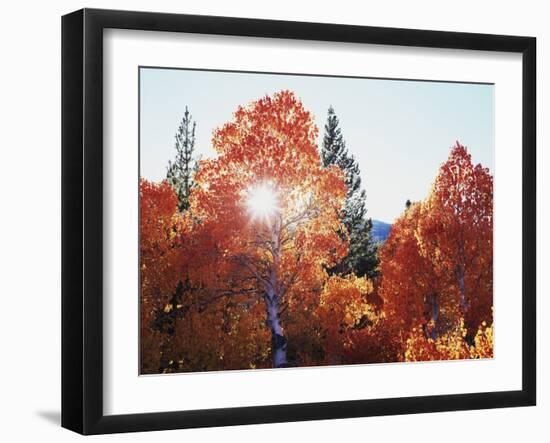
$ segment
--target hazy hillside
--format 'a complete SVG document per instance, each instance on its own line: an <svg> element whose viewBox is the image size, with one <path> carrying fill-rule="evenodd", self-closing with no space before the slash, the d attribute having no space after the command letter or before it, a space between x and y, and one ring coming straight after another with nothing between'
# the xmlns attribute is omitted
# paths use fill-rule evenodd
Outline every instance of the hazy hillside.
<svg viewBox="0 0 550 443"><path fill-rule="evenodd" d="M373 219L371 224L373 224L371 233L373 238L375 242L383 242L388 236L391 228L391 224L385 223L385 222Z"/></svg>

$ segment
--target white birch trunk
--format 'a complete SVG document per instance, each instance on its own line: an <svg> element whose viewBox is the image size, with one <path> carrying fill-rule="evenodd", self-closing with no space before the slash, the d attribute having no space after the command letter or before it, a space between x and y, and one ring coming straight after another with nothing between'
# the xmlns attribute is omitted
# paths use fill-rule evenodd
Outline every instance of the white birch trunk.
<svg viewBox="0 0 550 443"><path fill-rule="evenodd" d="M274 297L273 301L267 301L267 310L268 322L272 335L272 349L273 367L278 368L287 366L286 349L287 343L283 333L279 318L279 305L277 297Z"/></svg>
<svg viewBox="0 0 550 443"><path fill-rule="evenodd" d="M280 300L280 285L278 279L279 256L280 252L279 237L279 226L276 222L271 231L271 244L273 259L269 277L269 283L266 287L266 294L267 314L268 324L271 330L272 336L272 351L273 365L275 368L286 367L287 365L286 351L287 347L287 341L283 334L279 316Z"/></svg>

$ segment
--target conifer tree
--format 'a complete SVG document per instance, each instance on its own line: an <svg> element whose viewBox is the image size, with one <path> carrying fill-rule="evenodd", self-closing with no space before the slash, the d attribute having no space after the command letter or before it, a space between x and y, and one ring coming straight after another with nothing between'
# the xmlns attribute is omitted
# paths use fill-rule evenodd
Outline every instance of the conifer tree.
<svg viewBox="0 0 550 443"><path fill-rule="evenodd" d="M371 238L372 220L367 218L366 201L366 192L361 187L361 179L359 166L353 155L349 154L339 125L339 121L332 106L330 106L321 150L321 157L324 167L331 165L338 165L345 174L345 181L347 188L346 202L341 216L350 240L349 253L337 266L329 270L330 273L336 273L347 274L354 273L358 276L376 277L378 264L377 249Z"/></svg>
<svg viewBox="0 0 550 443"><path fill-rule="evenodd" d="M194 154L195 148L195 138L196 124L186 106L185 112L175 136L175 142L176 156L174 161L169 161L166 178L173 188L178 198L178 208L181 213L189 208L189 195L194 185L193 177L198 164Z"/></svg>

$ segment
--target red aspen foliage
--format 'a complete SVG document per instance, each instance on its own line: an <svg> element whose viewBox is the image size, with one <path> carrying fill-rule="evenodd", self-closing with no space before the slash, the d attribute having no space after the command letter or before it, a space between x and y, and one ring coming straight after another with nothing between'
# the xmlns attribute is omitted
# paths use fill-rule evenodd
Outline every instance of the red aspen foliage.
<svg viewBox="0 0 550 443"><path fill-rule="evenodd" d="M493 198L492 177L487 169L479 165L474 166L466 149L458 143L451 150L448 160L441 166L429 196L425 201L411 205L393 225L389 237L380 252L382 278L379 292L384 301L384 310L390 324L396 326L399 335L398 340L404 344L404 360L429 360L471 358L475 355L492 355L492 328L489 340L484 332L481 337L479 330L482 324L492 323L492 260ZM476 353L477 343L485 350Z"/></svg>
<svg viewBox="0 0 550 443"><path fill-rule="evenodd" d="M430 195L423 206L423 213L420 218L418 231L419 245L423 255L431 260L439 281L447 281L448 298L453 298L460 314L464 317L466 328L470 336L474 336L482 320L492 324L493 248L493 180L488 170L480 165L473 165L470 155L465 148L457 142L451 152L448 160L441 167Z"/></svg>
<svg viewBox="0 0 550 443"><path fill-rule="evenodd" d="M142 373L175 372L408 361L493 358L492 272L493 260L493 181L488 169L473 164L468 150L457 142L440 168L427 199L410 205L393 224L388 237L378 250L379 276L372 280L352 274L345 275L329 272L349 253L349 241L341 219L347 192L343 170L336 166L323 167L317 145L318 131L312 116L291 91L282 91L237 108L232 120L213 131L212 144L216 156L200 161L189 196L189 208L180 213L176 193L168 182L153 183L140 179L140 352Z"/></svg>
<svg viewBox="0 0 550 443"><path fill-rule="evenodd" d="M162 339L160 332L151 327L154 321L156 312L163 309L175 289L179 279L179 275L181 251L177 246L180 229L182 225L177 209L177 198L171 186L166 182L156 184L140 179L140 217L139 221L140 237L140 312L142 372L156 372L160 358Z"/></svg>
<svg viewBox="0 0 550 443"><path fill-rule="evenodd" d="M422 255L418 245L418 224L421 213L421 207L420 203L414 203L393 224L388 238L379 252L380 262L380 269L382 276L378 293L383 300L383 308L389 323L393 325L400 335L399 341L404 342L405 336L414 326L427 321L431 318L430 299L433 295L438 293L438 283L431 262Z"/></svg>
<svg viewBox="0 0 550 443"><path fill-rule="evenodd" d="M339 233L343 231L338 215L344 203L346 192L342 171L338 167L322 168L316 144L317 130L310 115L291 92L283 91L271 97L265 97L236 111L233 120L214 132L213 145L218 157L201 162L195 178L196 188L190 198L191 210L196 220L199 238L208 240L197 243L203 251L194 263L203 283L220 292L248 293L252 300L264 300L268 314L266 320L271 330L274 361L274 365L287 365L285 329L286 325L281 323L281 313L288 309L288 300L301 294L309 296L319 291L327 277L325 268L333 265L347 253L348 243Z"/></svg>

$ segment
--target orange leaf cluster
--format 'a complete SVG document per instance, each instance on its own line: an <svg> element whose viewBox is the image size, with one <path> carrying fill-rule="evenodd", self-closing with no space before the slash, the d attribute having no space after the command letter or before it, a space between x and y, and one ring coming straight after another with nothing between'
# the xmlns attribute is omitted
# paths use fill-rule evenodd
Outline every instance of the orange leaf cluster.
<svg viewBox="0 0 550 443"><path fill-rule="evenodd" d="M139 221L140 237L140 281L141 289L140 308L141 348L142 366L143 372L156 372L158 368L156 362L160 357L162 338L161 334L149 326L154 322L156 310L163 307L167 303L179 280L179 267L181 251L178 245L178 238L180 234L181 222L177 209L177 198L171 186L166 182L155 184L142 179L140 183L140 217Z"/></svg>
<svg viewBox="0 0 550 443"><path fill-rule="evenodd" d="M422 360L460 358L468 358L478 330L482 322L492 323L492 273L493 257L492 240L493 218L493 182L488 170L478 165L474 166L466 149L457 143L440 169L428 198L409 207L393 226L390 235L380 253L382 279L379 292L384 301L384 309L388 319L399 335L398 340L404 344L405 358Z"/></svg>
<svg viewBox="0 0 550 443"><path fill-rule="evenodd" d="M268 367L473 358L490 358L493 354L492 300L492 178L488 170L473 164L467 150L457 143L440 169L430 193L424 201L410 205L392 227L390 235L379 251L381 277L374 281L354 275L328 275L327 270L342 261L350 246L341 219L347 191L342 170L335 166L323 168L317 147L317 131L311 115L291 92L283 91L238 108L232 120L213 132L212 146L218 155L200 162L189 198L189 209L179 213L177 197L169 183L140 181L141 370L145 373L261 368ZM260 199L253 193L260 188Z"/></svg>

